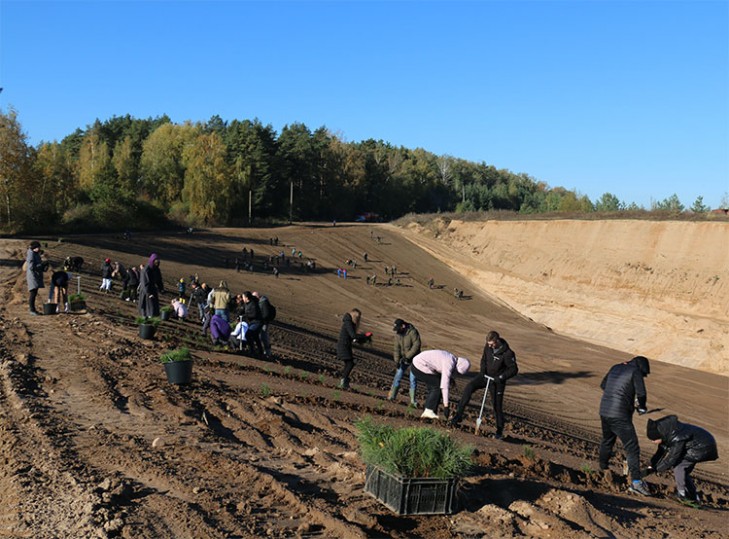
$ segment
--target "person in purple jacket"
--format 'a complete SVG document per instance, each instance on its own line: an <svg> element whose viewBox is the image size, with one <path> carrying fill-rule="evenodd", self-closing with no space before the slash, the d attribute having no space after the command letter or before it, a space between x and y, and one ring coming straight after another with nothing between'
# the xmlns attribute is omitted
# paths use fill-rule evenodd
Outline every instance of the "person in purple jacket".
<svg viewBox="0 0 729 539"><path fill-rule="evenodd" d="M467 373L471 365L467 358L457 356L445 350L427 350L416 355L413 359L411 368L417 380L427 385L428 393L425 404L425 409L421 417L429 419L438 419L437 410L441 397L443 398L444 414L447 420L450 414L449 399L449 390L455 373L462 374Z"/></svg>
<svg viewBox="0 0 729 539"><path fill-rule="evenodd" d="M210 328L211 338L214 345L220 345L228 342L231 334L231 328L227 320L218 314L214 314L211 319L210 324Z"/></svg>

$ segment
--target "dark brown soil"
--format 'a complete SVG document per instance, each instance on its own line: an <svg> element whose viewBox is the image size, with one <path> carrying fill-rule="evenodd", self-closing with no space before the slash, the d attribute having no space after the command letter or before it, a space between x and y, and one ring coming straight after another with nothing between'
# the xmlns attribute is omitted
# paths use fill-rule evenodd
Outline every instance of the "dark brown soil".
<svg viewBox="0 0 729 539"><path fill-rule="evenodd" d="M606 474L597 471L599 381L610 365L625 359L625 354L561 337L470 290L466 281L385 226L309 226L269 229L216 230L192 234L140 235L128 240L110 236L87 236L47 241L46 252L54 262L75 254L87 260L80 282L88 304L86 312L32 318L27 311L25 277L19 266L26 242L4 240L1 273L5 297L0 312L0 508L0 537L230 538L235 537L626 537L667 538L726 537L729 486L723 461L699 465L695 476L707 503L702 511L673 502L671 474L647 478L657 495L649 499L628 494L619 457ZM354 421L366 415L398 425L423 424L418 411L384 399L393 374L390 326L396 316L416 323L427 347L444 347L478 362L485 332L495 327L507 338L519 356L521 373L507 389L507 438L495 440L490 412L478 436L473 433L481 392L477 393L462 427L451 433L476 448L474 473L462 481L459 513L447 516L397 516L363 491L365 467L358 456ZM126 264L143 263L151 252L160 253L167 289L173 291L177 280L195 273L212 285L225 278L234 292L257 290L268 295L279 311L271 332L275 361L266 361L211 346L194 321L163 322L154 341L142 341L137 333L135 305L98 291L100 261L107 256ZM688 406L705 406L718 421L706 427L726 438L726 378L659 363L648 381L652 418ZM375 333L373 345L358 348L352 391L337 390L340 365L333 355L341 314L356 305L364 312L363 327ZM193 382L187 386L168 385L158 358L167 348L189 345L195 357ZM278 280L261 268L262 258L282 249L288 257L293 247L317 262L317 272L307 274L298 267L284 268ZM231 265L243 246L255 249L259 271L237 273ZM677 390L683 377L707 387L705 394L688 396ZM351 257L360 263L345 282L333 271ZM401 282L387 286L383 268L396 263ZM643 435L646 417L635 418L646 459L651 448ZM468 299L457 300L450 292L455 286L468 291ZM377 272L378 286L366 286L365 276ZM425 283L431 275L442 288L430 290ZM281 243L277 249L268 243L276 235ZM453 394L457 397L465 380L460 380Z"/></svg>

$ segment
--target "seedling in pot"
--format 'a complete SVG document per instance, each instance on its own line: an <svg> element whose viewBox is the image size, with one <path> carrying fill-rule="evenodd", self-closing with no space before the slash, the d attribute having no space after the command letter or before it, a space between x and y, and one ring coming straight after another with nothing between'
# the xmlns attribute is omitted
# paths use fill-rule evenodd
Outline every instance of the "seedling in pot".
<svg viewBox="0 0 729 539"><path fill-rule="evenodd" d="M160 357L160 361L163 363L167 363L183 361L187 361L192 359L189 348L184 347L171 350L167 352Z"/></svg>

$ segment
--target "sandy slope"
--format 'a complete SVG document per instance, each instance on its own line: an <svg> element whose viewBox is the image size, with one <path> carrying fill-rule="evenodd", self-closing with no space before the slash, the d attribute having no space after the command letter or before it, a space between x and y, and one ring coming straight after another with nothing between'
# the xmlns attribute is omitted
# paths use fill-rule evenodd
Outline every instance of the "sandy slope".
<svg viewBox="0 0 729 539"><path fill-rule="evenodd" d="M501 221L469 222L440 220L426 227L412 224L406 228L409 238L470 279L473 284L527 316L561 333L603 345L667 362L727 375L729 371L729 222L580 221Z"/></svg>

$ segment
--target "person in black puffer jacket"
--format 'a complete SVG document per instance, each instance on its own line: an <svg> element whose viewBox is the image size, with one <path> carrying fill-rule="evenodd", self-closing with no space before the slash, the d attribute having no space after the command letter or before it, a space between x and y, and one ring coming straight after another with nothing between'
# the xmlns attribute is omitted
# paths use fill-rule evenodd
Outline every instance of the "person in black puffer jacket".
<svg viewBox="0 0 729 539"><path fill-rule="evenodd" d="M632 481L631 491L644 495L651 495L650 491L643 481L640 466L640 449L636 432L632 422L632 417L637 397L639 414L646 413L647 390L643 379L651 372L648 359L642 356L636 356L630 361L614 365L602 380L601 385L603 392L599 410L602 428L602 439L599 452L599 469L608 470L609 462L616 439L620 438L625 452Z"/></svg>
<svg viewBox="0 0 729 539"><path fill-rule="evenodd" d="M647 472L662 472L674 467L674 474L679 501L701 502L691 475L696 463L717 460L718 454L716 441L711 433L700 427L678 421L678 417L674 415L669 415L655 421L649 420L647 426L647 437L659 446L651 460L651 464Z"/></svg>
<svg viewBox="0 0 729 539"><path fill-rule="evenodd" d="M493 378L492 401L496 424L496 438L500 440L503 436L504 421L503 406L503 399L507 380L515 376L519 372L515 354L510 348L506 340L500 337L499 333L495 331L490 331L487 336L482 356L480 373L469 382L465 387L457 408L455 416L451 419L450 424L457 425L462 419L464 410L475 390L485 388L487 384L486 376Z"/></svg>

